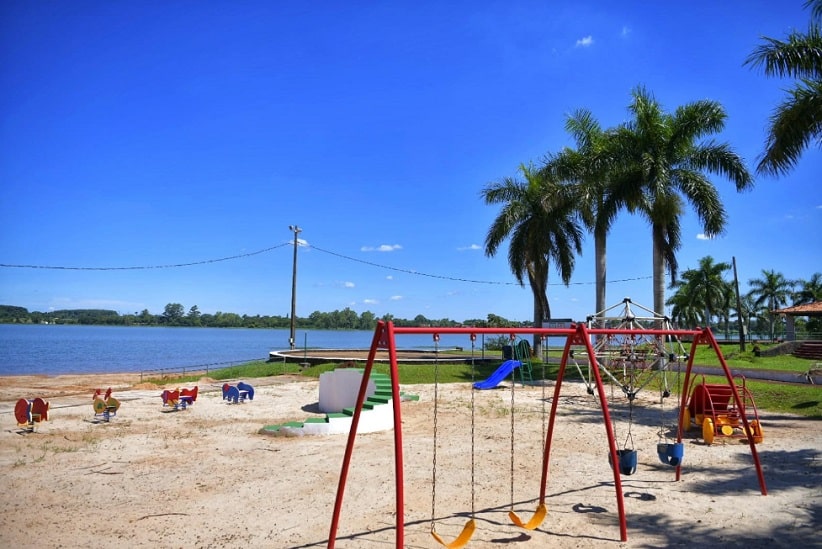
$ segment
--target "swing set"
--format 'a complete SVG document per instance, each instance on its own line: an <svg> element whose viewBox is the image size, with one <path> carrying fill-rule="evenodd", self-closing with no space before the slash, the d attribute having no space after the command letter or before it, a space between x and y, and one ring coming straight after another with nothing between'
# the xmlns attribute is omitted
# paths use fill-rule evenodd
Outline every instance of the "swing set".
<svg viewBox="0 0 822 549"><path fill-rule="evenodd" d="M513 510L513 483L512 479L510 519L515 526L530 530L538 528L547 517L546 491L553 434L562 385L570 361L576 362L572 354L581 348L587 356L589 380L588 391L597 394L600 405L608 443L608 457L612 467L619 519L621 542L627 541L627 529L621 475L634 473L636 466L636 453L618 451L602 375L620 386L628 397L630 406L638 391L650 383L645 377L653 372L664 373L677 354L660 352L660 342L679 342L683 337L692 341L686 365L684 387L688 387L697 345L710 345L716 353L736 404L744 432L752 432L730 370L710 329L673 329L662 316L654 315L651 320L657 324L652 328L629 326L604 327L603 316L594 320L598 325L589 327L586 323L573 324L566 328L539 328L399 327L390 322L378 321L364 370L343 458L328 539L328 549L335 547L345 489L360 417L363 410L368 383L378 350L384 350L388 352L393 406L394 465L396 517L395 542L398 549L405 547L404 532L405 503L401 405L398 369L396 337L407 334L432 334L436 346L442 334L464 334L470 336L472 351L472 383L474 345L477 334L508 334L513 340L518 335L535 335L541 338L564 337L565 343L555 384L546 434L544 424L546 414L543 408L543 454L538 506L533 515L527 520L520 519ZM459 549L468 544L476 529L474 471L474 401L472 390L471 420L471 516L459 535L452 541L448 541L435 531L437 419L438 382L439 368L435 360L434 409L434 451L431 532L436 542L449 549ZM687 392L681 391L675 443L661 442L657 447L660 461L676 468L675 479L680 481L683 451L684 412L687 408ZM625 360L617 367L605 359L606 353L628 341L628 349L639 350L640 338L650 337L657 347L644 345L644 364L640 366L637 358ZM768 494L753 437L748 437L750 448L762 496ZM514 440L514 397L512 392L512 415L511 438L513 479ZM668 392L667 381L663 381L662 393ZM626 298L625 305L630 306L630 300ZM623 322L630 315L622 315Z"/></svg>

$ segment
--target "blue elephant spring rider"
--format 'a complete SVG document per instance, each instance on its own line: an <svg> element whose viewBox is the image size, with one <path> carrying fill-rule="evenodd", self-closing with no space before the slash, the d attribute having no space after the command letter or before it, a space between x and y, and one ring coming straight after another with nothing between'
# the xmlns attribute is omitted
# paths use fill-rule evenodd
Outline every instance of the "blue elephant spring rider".
<svg viewBox="0 0 822 549"><path fill-rule="evenodd" d="M241 403L247 400L251 401L254 397L254 388L250 385L240 381L235 387L226 383L222 388L223 399L234 404Z"/></svg>

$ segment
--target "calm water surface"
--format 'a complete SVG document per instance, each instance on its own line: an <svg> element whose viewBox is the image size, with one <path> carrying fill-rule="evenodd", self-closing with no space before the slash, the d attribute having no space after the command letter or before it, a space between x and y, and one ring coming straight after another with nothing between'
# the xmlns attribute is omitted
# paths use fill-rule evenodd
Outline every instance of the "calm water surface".
<svg viewBox="0 0 822 549"><path fill-rule="evenodd" d="M0 375L52 375L72 373L105 373L128 372L174 367L222 367L231 364L268 358L269 351L288 348L289 330L192 328L80 326L74 325L24 325L0 324ZM373 336L372 331L346 331L296 330L296 347L333 348L369 348ZM397 348L417 348L434 346L430 335L398 335ZM451 335L441 337L440 346L471 346L467 335Z"/></svg>

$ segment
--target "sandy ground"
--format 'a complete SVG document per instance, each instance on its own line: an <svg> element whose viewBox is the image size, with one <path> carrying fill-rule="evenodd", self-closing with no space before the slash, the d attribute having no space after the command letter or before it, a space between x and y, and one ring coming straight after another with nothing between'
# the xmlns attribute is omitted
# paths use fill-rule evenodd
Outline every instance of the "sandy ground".
<svg viewBox="0 0 822 549"><path fill-rule="evenodd" d="M232 406L222 401L218 382L202 379L199 400L186 411L165 413L159 395L163 387L139 383L136 376L0 377L0 547L81 547L113 545L132 547L216 547L233 546L286 548L326 547L346 436L271 437L257 433L265 425L317 416L318 382L286 376L247 380L257 391L254 401ZM629 541L621 543L613 476L608 466L605 430L597 401L578 383L565 382L560 398L547 487L548 517L537 530L524 531L511 524L507 515L513 497L515 511L526 520L537 507L543 435L543 387L516 388L512 475L511 391L505 388L474 392L474 468L470 467L472 391L466 383L438 386L436 489L432 494L434 386L402 386L403 391L420 395L420 401L402 403L405 468L405 546L416 548L438 547L430 534L433 497L437 531L446 539L455 539L473 508L478 527L469 547L662 547L676 545L730 547L819 547L822 528L822 423L783 415L761 414L766 438L758 447L769 495L761 495L748 444L730 438L707 446L691 432L687 440L681 481L675 481L675 469L658 461L656 450L662 423L674 423L673 403L667 400L665 417L653 395L639 394L631 433L640 458L637 473L622 478ZM358 435L336 541L339 548L381 548L395 546L393 431ZM18 430L12 408L20 397L48 399L52 416L31 434ZM123 406L109 423L93 423L92 389L112 386ZM627 436L627 403L616 395L611 407L619 443ZM545 392L550 404L553 386Z"/></svg>

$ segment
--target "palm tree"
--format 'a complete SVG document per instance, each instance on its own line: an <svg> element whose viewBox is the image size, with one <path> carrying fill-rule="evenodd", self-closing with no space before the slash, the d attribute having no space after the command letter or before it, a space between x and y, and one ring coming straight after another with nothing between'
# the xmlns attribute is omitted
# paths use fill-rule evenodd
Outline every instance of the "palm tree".
<svg viewBox="0 0 822 549"><path fill-rule="evenodd" d="M744 321L745 331L750 336L753 332L753 327L755 322L756 332L760 333L760 324L768 320L767 313L767 307L761 306L757 306L755 297L748 293L740 296L741 311L737 311L737 315L741 314Z"/></svg>
<svg viewBox="0 0 822 549"><path fill-rule="evenodd" d="M731 310L737 310L737 316L739 319L739 313L737 309L736 298L736 293L733 285L731 282L723 280L720 290L719 301L719 306L718 313L724 325L725 339L730 341ZM737 326L742 326L741 318Z"/></svg>
<svg viewBox="0 0 822 549"><path fill-rule="evenodd" d="M724 262L714 263L714 259L710 255L699 259L699 267L695 269L688 269L682 273L681 280L671 285L683 293L693 307L697 307L705 313L701 317L709 328L713 316L728 319L727 308L728 295L730 287L728 282L723 278L723 274L731 268L730 264Z"/></svg>
<svg viewBox="0 0 822 549"><path fill-rule="evenodd" d="M588 109L579 109L566 119L566 131L575 139L576 149L566 148L558 153L547 155L543 169L551 177L574 184L576 199L582 221L593 234L595 251L595 309L598 314L606 309L606 239L616 215L616 201L610 201L612 207L608 209L604 208L612 162L609 146L609 132L605 132Z"/></svg>
<svg viewBox="0 0 822 549"><path fill-rule="evenodd" d="M704 323L703 320L704 309L694 304L689 293L686 285L677 283L671 286L677 290L667 301L666 304L672 307L671 320L681 328L692 329Z"/></svg>
<svg viewBox="0 0 822 549"><path fill-rule="evenodd" d="M699 268L692 271L694 275L689 282L690 290L693 296L698 299L705 310L708 321L719 312L721 317L725 307L729 286L727 281L723 278L723 274L732 268L730 264L725 262L715 263L711 255L699 259Z"/></svg>
<svg viewBox="0 0 822 549"><path fill-rule="evenodd" d="M582 251L582 230L576 218L573 198L567 187L545 176L530 166L521 165L520 170L525 181L509 177L488 185L481 191L485 203L491 205L502 204L502 209L489 228L485 242L485 254L490 257L494 256L503 242L509 239L508 263L517 281L522 286L526 275L533 294L534 326L541 326L543 320L552 317L547 293L549 266L552 261L564 284L569 284L574 269L576 255ZM533 345L538 357L541 351L541 341L535 336Z"/></svg>
<svg viewBox="0 0 822 549"><path fill-rule="evenodd" d="M774 338L774 323L776 315L772 312L786 305L794 287L794 282L787 279L783 275L772 270L762 270L762 278L756 279L751 279L747 282L751 288L749 293L754 300L754 307L767 306L769 322L769 335L772 341Z"/></svg>
<svg viewBox="0 0 822 549"><path fill-rule="evenodd" d="M796 305L813 303L817 301L822 301L822 273L817 272L813 274L809 281L802 279L795 281L799 287L799 289L793 296L793 304Z"/></svg>
<svg viewBox="0 0 822 549"><path fill-rule="evenodd" d="M665 303L665 269L669 268L672 280L676 279L677 264L675 254L681 245L680 219L686 202L692 206L702 224L705 235L711 237L723 233L727 216L717 190L705 174L709 173L721 175L733 182L738 192L751 187L753 180L743 161L728 144L701 139L723 130L726 117L723 107L715 101L701 100L678 107L673 114L665 113L660 105L648 91L640 87L632 91L632 100L629 109L634 118L619 129L615 139L621 167L619 173L615 174L611 193L606 202L623 203L631 213L638 212L648 220L652 228L654 311L663 312Z"/></svg>
<svg viewBox="0 0 822 549"><path fill-rule="evenodd" d="M766 76L791 77L798 80L782 103L773 110L766 139L765 150L757 166L757 172L776 176L786 174L795 165L804 149L813 141L819 143L822 138L822 30L819 23L822 19L822 0L810 0L804 5L811 8L811 21L807 33L791 32L785 41L763 37L763 43L750 54L744 64L762 68Z"/></svg>

